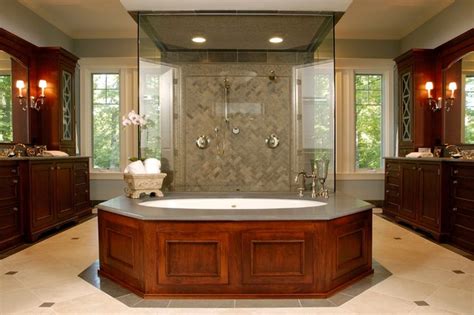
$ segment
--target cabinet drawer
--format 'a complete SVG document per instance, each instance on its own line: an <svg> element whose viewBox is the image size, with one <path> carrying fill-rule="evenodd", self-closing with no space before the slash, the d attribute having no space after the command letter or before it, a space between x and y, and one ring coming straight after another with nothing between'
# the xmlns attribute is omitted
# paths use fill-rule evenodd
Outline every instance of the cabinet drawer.
<svg viewBox="0 0 474 315"><path fill-rule="evenodd" d="M385 182L387 186L387 184L394 185L398 186L400 184L399 171L397 175L398 176L392 176L392 175L391 171L389 174L385 176Z"/></svg>
<svg viewBox="0 0 474 315"><path fill-rule="evenodd" d="M75 162L74 165L74 169L77 170L87 170L89 169L89 165L87 161L83 161L85 162Z"/></svg>
<svg viewBox="0 0 474 315"><path fill-rule="evenodd" d="M84 169L76 169L74 172L74 180L75 184L81 184L88 183L89 177L88 179L89 174L88 170Z"/></svg>
<svg viewBox="0 0 474 315"><path fill-rule="evenodd" d="M17 234L21 233L20 213L19 204L14 202L13 204L5 205L0 206L0 239L8 238Z"/></svg>
<svg viewBox="0 0 474 315"><path fill-rule="evenodd" d="M396 162L386 162L386 171L392 171L399 172L400 170L400 164ZM399 176L399 173L398 174Z"/></svg>
<svg viewBox="0 0 474 315"><path fill-rule="evenodd" d="M0 166L0 177L13 176L17 176L19 172L18 169L18 167L15 162L15 164L4 166Z"/></svg>
<svg viewBox="0 0 474 315"><path fill-rule="evenodd" d="M452 197L458 199L462 199L474 201L474 179L465 177L459 177L457 178L452 178L452 179L450 183L452 191Z"/></svg>
<svg viewBox="0 0 474 315"><path fill-rule="evenodd" d="M17 176L10 176L8 177L0 177L0 205L5 204L11 203L17 201L19 197L20 186L19 183L19 177Z"/></svg>
<svg viewBox="0 0 474 315"><path fill-rule="evenodd" d="M474 178L474 167L457 166L453 166L451 169L451 176L456 177L469 177Z"/></svg>

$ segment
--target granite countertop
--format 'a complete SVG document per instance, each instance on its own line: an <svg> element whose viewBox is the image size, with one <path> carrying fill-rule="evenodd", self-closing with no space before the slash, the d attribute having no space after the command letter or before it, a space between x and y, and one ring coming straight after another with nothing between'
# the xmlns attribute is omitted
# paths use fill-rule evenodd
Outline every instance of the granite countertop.
<svg viewBox="0 0 474 315"><path fill-rule="evenodd" d="M405 157L384 157L384 159L393 159L400 160L417 161L421 161L440 162L457 162L470 163L474 162L474 160L465 159L459 158L458 159L447 157L440 157L442 158L436 157L417 158Z"/></svg>
<svg viewBox="0 0 474 315"><path fill-rule="evenodd" d="M14 156L16 157L0 157L0 162L3 161L10 161L29 160L33 160L31 161L40 160L46 160L65 159L70 159L85 158L89 158L89 156L41 156L36 156L32 157L24 156L18 157Z"/></svg>
<svg viewBox="0 0 474 315"><path fill-rule="evenodd" d="M126 216L143 220L178 221L262 221L307 220L329 220L368 210L372 209L373 205L364 201L345 195L339 192L331 193L328 199L321 198L313 199L310 198L310 192L305 192L306 196L302 198L297 197L297 192L284 193L183 193L165 193L165 197L162 198L148 197L140 199L133 199L122 196L111 199L102 203L97 206L98 209ZM147 207L138 205L140 203L146 201L165 199L194 198L263 198L313 200L328 203L324 206L289 209L266 209L252 210L244 209L200 210L180 209L158 208Z"/></svg>

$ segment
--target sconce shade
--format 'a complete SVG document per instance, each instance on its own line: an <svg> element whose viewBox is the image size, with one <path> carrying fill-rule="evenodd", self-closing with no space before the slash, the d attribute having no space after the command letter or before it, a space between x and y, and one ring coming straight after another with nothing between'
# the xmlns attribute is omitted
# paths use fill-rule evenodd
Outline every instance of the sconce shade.
<svg viewBox="0 0 474 315"><path fill-rule="evenodd" d="M425 89L429 91L432 90L433 90L434 87L433 82L429 81L427 83L426 81L425 88Z"/></svg>
<svg viewBox="0 0 474 315"><path fill-rule="evenodd" d="M47 83L46 80L39 80L38 86L43 89L47 87Z"/></svg>
<svg viewBox="0 0 474 315"><path fill-rule="evenodd" d="M25 84L23 80L17 80L16 83L16 88L21 89L25 88Z"/></svg>
<svg viewBox="0 0 474 315"><path fill-rule="evenodd" d="M457 86L456 82L450 82L448 86L448 89L452 91L455 90L457 90Z"/></svg>

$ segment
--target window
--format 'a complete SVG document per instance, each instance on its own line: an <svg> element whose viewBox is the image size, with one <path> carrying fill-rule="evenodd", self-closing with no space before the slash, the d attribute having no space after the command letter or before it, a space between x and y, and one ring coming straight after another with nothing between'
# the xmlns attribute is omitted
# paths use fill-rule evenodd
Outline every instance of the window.
<svg viewBox="0 0 474 315"><path fill-rule="evenodd" d="M465 75L464 86L464 141L462 142L471 144L474 143L474 74Z"/></svg>
<svg viewBox="0 0 474 315"><path fill-rule="evenodd" d="M117 73L92 73L92 143L92 151L93 169L120 170L120 89L120 75Z"/></svg>
<svg viewBox="0 0 474 315"><path fill-rule="evenodd" d="M0 74L0 142L9 142L13 141L12 120L12 97L11 95L12 91L11 80L11 76L4 74Z"/></svg>
<svg viewBox="0 0 474 315"><path fill-rule="evenodd" d="M355 74L354 83L355 81L355 106L356 150L356 169L380 169L382 164L382 141L383 89L383 76L380 74Z"/></svg>

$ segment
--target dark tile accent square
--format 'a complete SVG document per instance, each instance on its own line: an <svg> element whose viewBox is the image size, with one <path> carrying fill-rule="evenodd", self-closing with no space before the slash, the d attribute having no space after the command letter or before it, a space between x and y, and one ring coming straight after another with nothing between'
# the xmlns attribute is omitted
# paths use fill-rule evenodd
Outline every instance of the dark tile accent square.
<svg viewBox="0 0 474 315"><path fill-rule="evenodd" d="M18 271L9 271L4 274L6 275L14 275L18 273Z"/></svg>
<svg viewBox="0 0 474 315"><path fill-rule="evenodd" d="M464 274L465 272L461 270L452 270L454 273L459 274Z"/></svg>
<svg viewBox="0 0 474 315"><path fill-rule="evenodd" d="M419 306L429 306L429 304L425 301L414 301L415 304Z"/></svg>
<svg viewBox="0 0 474 315"><path fill-rule="evenodd" d="M220 299L216 299L214 300L171 300L168 306L170 308L233 308L234 306L234 300L229 300L225 299L219 300Z"/></svg>
<svg viewBox="0 0 474 315"><path fill-rule="evenodd" d="M272 299L274 300L269 299L261 300L262 299L256 300L249 300L243 299L241 300L236 300L236 304L235 307L238 308L261 308L284 307L300 307L299 301L296 299Z"/></svg>
<svg viewBox="0 0 474 315"><path fill-rule="evenodd" d="M72 240L78 240L81 238L77 237L73 237L73 238L70 239Z"/></svg>
<svg viewBox="0 0 474 315"><path fill-rule="evenodd" d="M300 299L300 303L302 307L334 307L334 304L328 299Z"/></svg>
<svg viewBox="0 0 474 315"><path fill-rule="evenodd" d="M52 302L45 302L43 303L38 307L46 308L51 307L56 303Z"/></svg>
<svg viewBox="0 0 474 315"><path fill-rule="evenodd" d="M395 240L401 240L403 238L399 237L394 237Z"/></svg>
<svg viewBox="0 0 474 315"><path fill-rule="evenodd" d="M147 300L143 299L143 300L134 305L134 307L145 308L154 308L152 307L166 308L170 302L169 300Z"/></svg>

